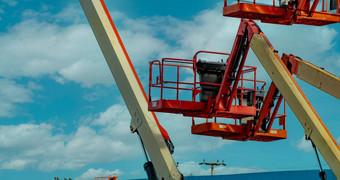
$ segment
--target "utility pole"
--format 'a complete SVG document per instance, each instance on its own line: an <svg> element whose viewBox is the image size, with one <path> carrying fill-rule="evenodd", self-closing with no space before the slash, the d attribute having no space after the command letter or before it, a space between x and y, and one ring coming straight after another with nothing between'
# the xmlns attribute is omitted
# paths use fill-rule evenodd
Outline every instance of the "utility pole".
<svg viewBox="0 0 340 180"><path fill-rule="evenodd" d="M226 163L225 165L224 160L222 160L222 164L221 162L220 164L218 159L216 163L214 162L205 162L205 159L202 160L204 161L198 164L201 165L207 165L211 166L211 175L214 175L214 166L218 166L221 165L226 166Z"/></svg>

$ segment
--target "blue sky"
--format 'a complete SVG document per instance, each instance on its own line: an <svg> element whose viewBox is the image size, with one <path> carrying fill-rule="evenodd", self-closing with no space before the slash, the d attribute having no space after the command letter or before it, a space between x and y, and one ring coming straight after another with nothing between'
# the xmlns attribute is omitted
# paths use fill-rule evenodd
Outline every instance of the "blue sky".
<svg viewBox="0 0 340 180"><path fill-rule="evenodd" d="M137 136L129 132L130 117L79 3L75 1L64 1L0 0L0 153L0 179L52 179L56 176L83 180L118 173L121 179L146 177L142 166L145 160ZM157 1L153 0L139 1L116 0L106 2L115 23L144 87L147 88L148 76L148 61L165 57L190 58L199 49L230 52L240 19L222 17L222 1L213 0L185 1ZM309 143L303 140L304 131L292 112L288 109L287 127L289 139L270 143L228 141L214 138L195 136L190 134L191 120L178 115L158 114L161 123L168 131L175 145L174 158L183 174L204 175L210 172L209 168L196 165L204 159L208 161L224 160L229 166L216 168L215 173L220 174L303 169L317 169L315 156ZM317 65L339 76L340 60L340 24L322 27L292 26L283 26L258 23L278 52L292 53ZM339 100L299 80L298 82L336 140L340 142ZM246 65L261 66L251 51ZM270 81L263 68L259 67L259 78Z"/></svg>

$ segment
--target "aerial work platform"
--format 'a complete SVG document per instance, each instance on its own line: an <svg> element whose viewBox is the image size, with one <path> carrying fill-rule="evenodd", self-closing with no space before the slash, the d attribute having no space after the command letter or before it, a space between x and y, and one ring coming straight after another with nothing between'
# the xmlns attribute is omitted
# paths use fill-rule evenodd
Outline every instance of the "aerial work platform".
<svg viewBox="0 0 340 180"><path fill-rule="evenodd" d="M198 55L205 54L209 54L227 56L227 58L230 54L226 53L207 51L198 51L191 60L187 59L163 58L161 61L157 60L150 62L149 93L149 110L153 111L183 114L184 116L204 118L220 117L227 118L243 118L253 116L256 114L256 108L253 101L257 93L262 95L263 97L265 81L256 80L256 67L250 66L244 66L240 73L240 87L235 88L238 93L234 95L232 99L234 103L230 108L226 107L224 102L220 102L219 105L218 110L214 110L210 107L214 106L214 99L219 91L224 73L226 69L227 64L223 62L211 62L203 60L198 60ZM152 100L152 89L155 89L159 89L159 99L155 100ZM193 72L191 74L192 82L185 79L183 81L182 77L189 74L188 72ZM190 93L190 98L182 99L184 91ZM245 79L244 76L250 74L251 78ZM261 90L256 90L257 85L261 85ZM245 98L251 99L252 102L248 102L248 106ZM153 71L157 71L157 76L153 77ZM251 83L251 86L244 87L246 83ZM244 101L239 100L244 99Z"/></svg>
<svg viewBox="0 0 340 180"><path fill-rule="evenodd" d="M245 47L246 39L239 37L240 43L236 44L233 51L238 53L227 53L207 51L200 51L196 53L192 59L163 58L162 60L150 61L149 94L149 111L181 114L188 117L192 117L192 125L191 130L192 134L219 137L224 139L244 141L251 140L264 142L285 139L287 135L285 123L286 117L285 111L286 107L284 106L283 113L278 113L279 107L283 99L273 82L267 92L265 89L266 82L256 79L256 66L244 66L245 56ZM223 60L217 62L198 59L201 57L205 59L210 57L209 55L217 56ZM275 119L275 127L280 129L271 129ZM228 87L225 93L223 87Z"/></svg>
<svg viewBox="0 0 340 180"><path fill-rule="evenodd" d="M256 20L260 20L261 22L285 25L300 24L320 26L336 23L340 22L339 4L339 0L322 0L321 4L319 0L310 1L312 0L289 0L280 0L281 4L275 4L275 0L272 1L272 4L262 4L258 3L254 0L252 2L244 1L237 1L237 4L228 5L226 0L225 1L223 11L223 15L229 17L244 18ZM288 2L285 4L282 2Z"/></svg>

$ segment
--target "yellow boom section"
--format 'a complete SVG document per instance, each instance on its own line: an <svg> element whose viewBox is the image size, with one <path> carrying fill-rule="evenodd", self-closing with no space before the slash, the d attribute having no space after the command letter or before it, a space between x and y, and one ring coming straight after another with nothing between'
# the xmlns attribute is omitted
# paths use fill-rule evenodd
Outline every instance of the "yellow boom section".
<svg viewBox="0 0 340 180"><path fill-rule="evenodd" d="M137 74L133 71L133 67L129 60L129 58L121 41L119 35L105 6L103 0L79 0L99 45L118 86L132 118L131 125L131 130L134 132L138 132L153 163L159 179L172 179L177 180L181 179L181 175L177 168L163 137L157 125L155 118L147 108L148 107L147 102L137 78Z"/></svg>
<svg viewBox="0 0 340 180"><path fill-rule="evenodd" d="M254 35L251 41L251 47L254 52L261 63L273 81L280 91L290 107L305 130L306 137L312 140L327 163L337 178L340 179L340 149L338 145L314 109L311 105L306 97L294 79L284 63L272 47L270 43L262 33L254 34Z"/></svg>

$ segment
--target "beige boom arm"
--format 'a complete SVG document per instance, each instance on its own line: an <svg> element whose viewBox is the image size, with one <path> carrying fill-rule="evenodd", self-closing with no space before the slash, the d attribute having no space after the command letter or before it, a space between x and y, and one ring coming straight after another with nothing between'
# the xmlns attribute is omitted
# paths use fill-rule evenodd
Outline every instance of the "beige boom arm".
<svg viewBox="0 0 340 180"><path fill-rule="evenodd" d="M251 47L254 52L261 63L275 84L280 91L290 107L302 125L305 130L306 137L312 140L327 163L337 178L340 179L340 149L338 145L314 109L311 105L302 91L294 79L284 63L275 51L265 36L261 33L254 35L251 41Z"/></svg>
<svg viewBox="0 0 340 180"><path fill-rule="evenodd" d="M288 62L291 64L292 74L295 74L297 78L298 78L310 84L331 95L339 99L340 99L340 78L328 72L321 68L299 58L292 55L288 55L284 54L282 55L282 59L284 62Z"/></svg>
<svg viewBox="0 0 340 180"><path fill-rule="evenodd" d="M131 126L131 130L134 132L138 131L141 138L152 161L159 179L174 179L178 180L181 179L181 175L177 168L163 137L157 125L155 118L152 113L148 111L148 105L137 76L121 41L118 32L115 27L104 3L103 0L79 0L104 56L119 88L125 102L132 117Z"/></svg>

